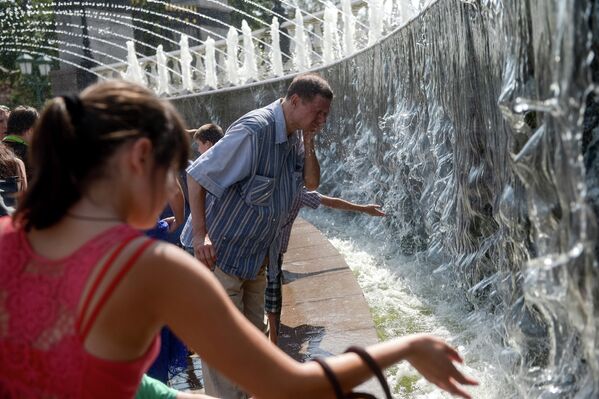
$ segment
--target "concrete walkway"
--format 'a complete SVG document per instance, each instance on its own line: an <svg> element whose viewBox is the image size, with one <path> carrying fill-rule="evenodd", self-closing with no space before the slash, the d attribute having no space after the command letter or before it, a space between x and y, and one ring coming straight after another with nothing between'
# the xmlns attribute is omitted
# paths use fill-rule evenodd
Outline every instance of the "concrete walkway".
<svg viewBox="0 0 599 399"><path fill-rule="evenodd" d="M288 251L284 259L284 276L282 322L280 345L283 350L298 360L303 361L311 357L342 353L350 345L368 345L378 342L377 336L369 309L361 289L358 285L353 274L342 257L327 239L312 225L299 218L294 225Z"/></svg>
<svg viewBox="0 0 599 399"><path fill-rule="evenodd" d="M289 247L284 259L284 276L282 321L279 344L284 351L297 360L303 362L315 357L342 353L350 345L365 346L379 342L377 336L370 312L361 289L358 285L353 274L342 257L332 245L314 226L299 217L294 224ZM190 360L190 366L187 372L181 374L172 381L176 389L200 392L198 384L201 373L199 360L195 354ZM379 397L383 397L377 382L372 380L358 389L372 393Z"/></svg>

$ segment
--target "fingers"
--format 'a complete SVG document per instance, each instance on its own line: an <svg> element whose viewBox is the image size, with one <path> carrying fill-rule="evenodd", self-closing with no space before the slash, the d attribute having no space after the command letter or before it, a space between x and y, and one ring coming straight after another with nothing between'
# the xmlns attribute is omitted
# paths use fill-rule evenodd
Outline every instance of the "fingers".
<svg viewBox="0 0 599 399"><path fill-rule="evenodd" d="M452 378L444 378L438 381L430 381L442 389L455 395L458 396L469 399L471 398L471 395L467 392L459 385L457 381ZM474 380L475 384L469 384L471 385L479 385Z"/></svg>
<svg viewBox="0 0 599 399"><path fill-rule="evenodd" d="M216 261L216 253L214 247L211 245L209 245L207 249L208 249L209 254L208 255L210 259L209 262L210 262L210 266L211 268L215 265Z"/></svg>
<svg viewBox="0 0 599 399"><path fill-rule="evenodd" d="M202 248L202 254L204 261L205 264L210 268L214 267L214 262L215 258L214 251L212 245L204 245Z"/></svg>
<svg viewBox="0 0 599 399"><path fill-rule="evenodd" d="M386 216L386 215L381 209L381 205L374 204L371 204L367 205L367 211L370 215L375 216Z"/></svg>
<svg viewBox="0 0 599 399"><path fill-rule="evenodd" d="M451 374L451 378L461 384L466 385L479 385L478 381L470 377L466 376L458 370L456 369L454 373Z"/></svg>
<svg viewBox="0 0 599 399"><path fill-rule="evenodd" d="M451 360L455 361L459 363L463 363L463 359L457 351L457 350L452 347L448 345L445 346L445 351Z"/></svg>
<svg viewBox="0 0 599 399"><path fill-rule="evenodd" d="M471 399L471 395L459 386L454 381L450 379L450 380L446 382L442 388L451 393L457 396L468 399Z"/></svg>
<svg viewBox="0 0 599 399"><path fill-rule="evenodd" d="M216 259L216 254L214 248L209 244L207 245L201 245L194 249L194 253L197 259L201 261L205 265L210 268L214 266Z"/></svg>

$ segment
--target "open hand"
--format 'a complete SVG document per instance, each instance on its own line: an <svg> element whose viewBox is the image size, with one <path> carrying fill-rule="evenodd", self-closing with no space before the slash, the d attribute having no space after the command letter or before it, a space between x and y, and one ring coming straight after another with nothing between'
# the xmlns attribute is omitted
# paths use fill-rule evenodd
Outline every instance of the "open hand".
<svg viewBox="0 0 599 399"><path fill-rule="evenodd" d="M406 358L411 364L415 368L428 380L443 389L455 395L470 399L472 397L462 389L461 385L478 385L477 381L462 374L455 366L453 362L463 363L463 361L457 351L438 338L427 335L417 335L409 338L412 342L410 344L411 349Z"/></svg>
<svg viewBox="0 0 599 399"><path fill-rule="evenodd" d="M377 216L381 217L382 216L386 216L385 212L381 211L381 206L376 204L370 204L362 206L364 208L363 212L373 216Z"/></svg>

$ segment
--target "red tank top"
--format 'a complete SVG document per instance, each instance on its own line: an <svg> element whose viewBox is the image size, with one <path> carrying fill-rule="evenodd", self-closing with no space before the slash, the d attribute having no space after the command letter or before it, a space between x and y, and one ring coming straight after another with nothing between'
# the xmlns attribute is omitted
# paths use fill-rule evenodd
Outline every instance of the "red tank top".
<svg viewBox="0 0 599 399"><path fill-rule="evenodd" d="M0 218L0 398L132 398L135 394L142 375L148 368L158 353L160 344L158 334L145 354L138 359L124 362L103 360L88 353L84 348L83 343L102 306L137 259L152 241L148 239L136 248L133 255L124 263L94 306L90 307L90 300L107 270L118 255L140 233L126 225L113 226L90 240L70 255L60 260L48 260L34 253L28 242L24 231L14 228L9 217ZM82 310L78 311L84 288L94 267L102 267L83 302ZM107 253L111 254L105 262L98 263ZM83 323L79 316L84 314L89 315Z"/></svg>

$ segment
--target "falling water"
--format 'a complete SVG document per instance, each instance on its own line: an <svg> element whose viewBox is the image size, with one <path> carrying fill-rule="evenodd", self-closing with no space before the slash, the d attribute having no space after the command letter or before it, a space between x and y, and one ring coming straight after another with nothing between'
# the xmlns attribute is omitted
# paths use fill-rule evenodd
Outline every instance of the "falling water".
<svg viewBox="0 0 599 399"><path fill-rule="evenodd" d="M318 150L322 173L321 192L363 203L382 203L389 216L381 220L355 215L305 212L305 216L326 232L354 268L370 302L383 338L422 330L444 336L465 355L466 371L482 381L482 386L471 391L476 398L560 398L587 399L599 397L599 307L597 255L597 218L589 203L599 210L599 180L588 171L596 171L599 130L598 105L588 95L596 95L597 61L591 50L597 46L597 14L594 2L579 0L478 1L438 0L416 18L411 4L398 10L402 18L411 22L365 51L320 70L337 93L325 132L319 133ZM247 87L216 99L207 96L177 100L179 107L195 110L189 120L217 120L225 127L244 112L281 96L289 80L275 84ZM444 397L414 376L404 364L388 373L398 398ZM233 115L223 104L244 104Z"/></svg>
<svg viewBox="0 0 599 399"><path fill-rule="evenodd" d="M189 52L188 36L182 33L180 40L180 62L182 77L182 82L184 90L191 92L193 91L193 83L192 78L191 69L193 58L190 51Z"/></svg>
<svg viewBox="0 0 599 399"><path fill-rule="evenodd" d="M309 58L308 53L308 44L307 39L305 33L303 19L301 11L298 7L295 11L295 46L293 54L293 58L294 64L296 68L300 73L310 68L311 64L310 56Z"/></svg>
<svg viewBox="0 0 599 399"><path fill-rule="evenodd" d="M157 61L158 83L156 92L159 94L170 94L169 83L169 79L167 65L167 60L163 50L163 45L158 45L157 50L156 57Z"/></svg>
<svg viewBox="0 0 599 399"><path fill-rule="evenodd" d="M205 74L206 86L213 88L218 87L218 84L216 70L215 41L209 36L206 41L206 67Z"/></svg>
<svg viewBox="0 0 599 399"><path fill-rule="evenodd" d="M375 42L380 39L382 35L384 18L383 9L384 0L369 0L368 16L369 22L369 38L368 42L370 46Z"/></svg>
<svg viewBox="0 0 599 399"><path fill-rule="evenodd" d="M327 3L324 14L323 50L323 59L325 64L329 64L338 58L339 50L339 40L337 32L338 9L331 3Z"/></svg>
<svg viewBox="0 0 599 399"><path fill-rule="evenodd" d="M271 28L271 39L272 43L271 48L271 53L272 73L276 76L282 76L284 72L283 73L283 68L281 51L280 47L279 30L279 23L277 17L273 17Z"/></svg>
<svg viewBox="0 0 599 399"><path fill-rule="evenodd" d="M132 82L144 85L146 84L146 80L144 74L140 65L136 54L134 45L133 41L126 41L127 49L127 62L128 66L123 78Z"/></svg>
<svg viewBox="0 0 599 399"><path fill-rule="evenodd" d="M238 46L239 40L237 31L234 27L230 27L227 36L227 54L226 61L227 77L227 81L235 85L239 83L240 79L239 76L238 53Z"/></svg>
<svg viewBox="0 0 599 399"><path fill-rule="evenodd" d="M355 45L354 41L355 29L355 18L352 13L351 6L351 0L341 0L343 15L343 24L344 28L343 39L343 48L345 56L349 56L355 52Z"/></svg>
<svg viewBox="0 0 599 399"><path fill-rule="evenodd" d="M243 42L243 59L242 80L246 82L258 80L258 68L257 70L255 51L250 27L244 19L242 22Z"/></svg>

